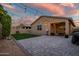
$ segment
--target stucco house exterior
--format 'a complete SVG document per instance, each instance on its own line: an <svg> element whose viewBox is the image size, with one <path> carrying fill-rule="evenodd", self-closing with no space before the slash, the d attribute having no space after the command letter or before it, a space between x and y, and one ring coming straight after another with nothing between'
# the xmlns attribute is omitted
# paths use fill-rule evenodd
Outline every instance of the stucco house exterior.
<svg viewBox="0 0 79 59"><path fill-rule="evenodd" d="M32 29L31 27L31 34L42 35L46 35L44 34L51 35L65 35L63 36L67 37L72 33L73 29L75 26L74 22L73 22L72 18L67 17L53 16L41 16L31 24Z"/></svg>
<svg viewBox="0 0 79 59"><path fill-rule="evenodd" d="M11 26L11 34L20 33L30 33L31 31L31 26L29 25L20 24L16 26Z"/></svg>

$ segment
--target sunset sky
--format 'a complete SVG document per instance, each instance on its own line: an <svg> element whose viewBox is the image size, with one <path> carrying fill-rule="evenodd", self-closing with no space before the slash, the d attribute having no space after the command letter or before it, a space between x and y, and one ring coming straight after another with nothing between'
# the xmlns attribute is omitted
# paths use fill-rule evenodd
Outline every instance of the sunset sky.
<svg viewBox="0 0 79 59"><path fill-rule="evenodd" d="M10 14L14 23L18 22L29 23L33 21L39 17L40 16L46 16L44 15L49 16L62 16L71 17L75 20L78 20L79 18L79 4L77 3L22 3L24 4L20 3L16 3L8 4L9 3L5 4L1 3L1 5L3 5L5 9L9 14L9 16Z"/></svg>

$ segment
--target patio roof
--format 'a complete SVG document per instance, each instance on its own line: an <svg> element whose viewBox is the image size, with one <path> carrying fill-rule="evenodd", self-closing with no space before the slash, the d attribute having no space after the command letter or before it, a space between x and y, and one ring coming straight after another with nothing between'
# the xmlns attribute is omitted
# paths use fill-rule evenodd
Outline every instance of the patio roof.
<svg viewBox="0 0 79 59"><path fill-rule="evenodd" d="M74 27L75 25L72 18L71 17L67 17L55 16L40 16L39 18L34 21L31 25L38 21L39 19L43 17L52 18L61 19L65 19L69 20L70 24L71 23Z"/></svg>

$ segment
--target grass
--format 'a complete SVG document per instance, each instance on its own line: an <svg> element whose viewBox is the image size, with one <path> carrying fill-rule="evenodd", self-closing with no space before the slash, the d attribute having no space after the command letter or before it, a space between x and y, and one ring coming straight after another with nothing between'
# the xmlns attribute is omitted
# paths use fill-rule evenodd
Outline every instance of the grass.
<svg viewBox="0 0 79 59"><path fill-rule="evenodd" d="M37 35L30 34L22 33L18 33L16 34L12 34L13 37L17 40L25 39L35 37L39 36Z"/></svg>

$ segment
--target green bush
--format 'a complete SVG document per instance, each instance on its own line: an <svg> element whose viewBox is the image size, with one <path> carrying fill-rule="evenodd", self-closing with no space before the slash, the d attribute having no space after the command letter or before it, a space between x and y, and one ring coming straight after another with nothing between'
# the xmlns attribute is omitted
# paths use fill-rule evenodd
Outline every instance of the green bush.
<svg viewBox="0 0 79 59"><path fill-rule="evenodd" d="M5 36L9 36L11 27L11 17L10 19L9 15L4 16L3 14L1 21L2 25L2 35Z"/></svg>
<svg viewBox="0 0 79 59"><path fill-rule="evenodd" d="M2 25L2 36L5 37L9 36L10 35L11 25L11 18L5 11L4 9L3 12L5 14L1 14L0 12L0 21ZM1 7L2 7L2 6L1 5Z"/></svg>

